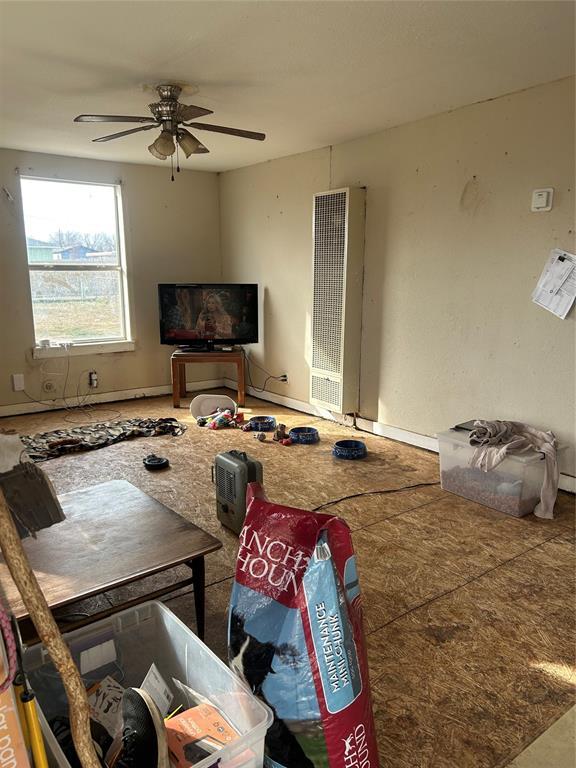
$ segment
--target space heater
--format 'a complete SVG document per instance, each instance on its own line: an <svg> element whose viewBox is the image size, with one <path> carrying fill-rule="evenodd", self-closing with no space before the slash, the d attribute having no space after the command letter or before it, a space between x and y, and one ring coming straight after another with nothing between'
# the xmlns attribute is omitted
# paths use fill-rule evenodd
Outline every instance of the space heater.
<svg viewBox="0 0 576 768"><path fill-rule="evenodd" d="M364 245L365 213L365 190L361 188L343 188L314 195L313 224L313 289L311 342L310 403L338 414L358 412Z"/></svg>
<svg viewBox="0 0 576 768"><path fill-rule="evenodd" d="M212 480L216 487L217 516L222 525L239 535L242 529L246 513L246 495L247 487L250 482L257 482L262 483L263 473L261 462L250 457L244 452L233 450L216 455L212 470Z"/></svg>

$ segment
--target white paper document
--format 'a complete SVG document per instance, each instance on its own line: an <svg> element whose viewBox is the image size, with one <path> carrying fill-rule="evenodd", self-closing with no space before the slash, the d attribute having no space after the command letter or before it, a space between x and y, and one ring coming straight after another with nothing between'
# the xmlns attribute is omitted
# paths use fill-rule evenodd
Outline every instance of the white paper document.
<svg viewBox="0 0 576 768"><path fill-rule="evenodd" d="M90 707L90 716L104 727L112 738L114 737L120 720L122 699L123 695L125 689L110 676L106 676L102 681L88 689L88 699Z"/></svg>
<svg viewBox="0 0 576 768"><path fill-rule="evenodd" d="M147 692L155 702L163 717L167 716L169 708L174 696L159 672L155 664L153 663L140 687Z"/></svg>
<svg viewBox="0 0 576 768"><path fill-rule="evenodd" d="M553 249L546 263L537 285L532 294L532 301L551 312L560 318L565 319L573 304L576 297L576 256L560 249Z"/></svg>

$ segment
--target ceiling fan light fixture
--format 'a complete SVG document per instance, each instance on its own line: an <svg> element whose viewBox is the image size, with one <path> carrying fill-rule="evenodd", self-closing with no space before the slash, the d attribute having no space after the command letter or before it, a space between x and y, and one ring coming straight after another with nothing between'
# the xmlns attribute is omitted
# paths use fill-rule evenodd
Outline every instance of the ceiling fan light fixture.
<svg viewBox="0 0 576 768"><path fill-rule="evenodd" d="M179 148L188 159L192 155L208 153L209 149L193 135L184 129L185 125L197 130L225 134L260 141L265 139L264 133L198 122L197 118L213 114L212 110L194 105L182 104L179 100L183 85L176 83L163 83L153 88L160 100L148 105L152 117L121 115L80 114L73 121L80 123L124 122L141 124L136 127L93 139L94 142L106 142L144 131L160 128L160 133L147 149L154 158L164 161L171 157L172 179L174 181L174 154L176 153L176 172L180 171L178 156Z"/></svg>
<svg viewBox="0 0 576 768"><path fill-rule="evenodd" d="M177 138L178 143L187 158L192 154L197 153L198 150L202 145L192 134L185 130L182 129L178 131Z"/></svg>
<svg viewBox="0 0 576 768"><path fill-rule="evenodd" d="M153 146L157 152L165 157L172 155L175 151L175 146L172 134L167 130L162 130L159 137L153 142Z"/></svg>
<svg viewBox="0 0 576 768"><path fill-rule="evenodd" d="M148 151L157 159L161 160L165 160L167 159L167 155L165 155L159 152L158 151L155 146L155 143L152 143L152 144L148 146Z"/></svg>

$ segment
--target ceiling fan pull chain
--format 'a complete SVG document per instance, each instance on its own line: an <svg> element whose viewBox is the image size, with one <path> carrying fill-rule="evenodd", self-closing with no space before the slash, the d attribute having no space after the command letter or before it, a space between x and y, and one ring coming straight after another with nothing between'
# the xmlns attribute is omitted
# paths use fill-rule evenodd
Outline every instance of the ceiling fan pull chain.
<svg viewBox="0 0 576 768"><path fill-rule="evenodd" d="M177 173L180 173L179 158L179 149L178 142L176 142L176 155L177 165L176 169Z"/></svg>
<svg viewBox="0 0 576 768"><path fill-rule="evenodd" d="M171 164L171 181L173 182L175 181L174 174L173 155L170 156Z"/></svg>

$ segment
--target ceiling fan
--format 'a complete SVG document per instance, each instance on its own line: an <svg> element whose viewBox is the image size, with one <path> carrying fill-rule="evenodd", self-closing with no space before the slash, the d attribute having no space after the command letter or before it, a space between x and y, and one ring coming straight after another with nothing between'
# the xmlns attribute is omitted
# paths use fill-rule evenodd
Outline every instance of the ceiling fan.
<svg viewBox="0 0 576 768"><path fill-rule="evenodd" d="M187 122L214 113L210 110L198 106L181 104L178 99L182 89L178 84L161 84L156 87L160 100L149 105L153 117L102 115L92 115L82 114L74 118L74 122L110 122L143 123L141 126L93 139L93 142L105 142L139 132L161 127L161 133L147 149L156 159L165 160L174 155L179 147L187 158L193 154L209 153L208 148L182 126L192 127L196 130L216 132L261 141L265 139L265 134L222 126L196 122L191 123Z"/></svg>

